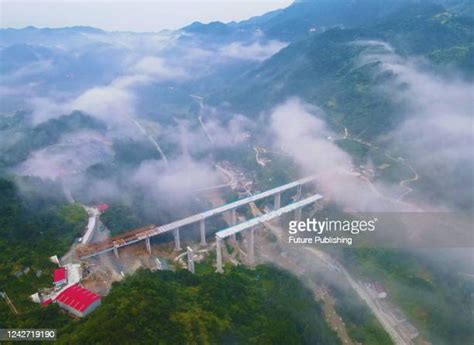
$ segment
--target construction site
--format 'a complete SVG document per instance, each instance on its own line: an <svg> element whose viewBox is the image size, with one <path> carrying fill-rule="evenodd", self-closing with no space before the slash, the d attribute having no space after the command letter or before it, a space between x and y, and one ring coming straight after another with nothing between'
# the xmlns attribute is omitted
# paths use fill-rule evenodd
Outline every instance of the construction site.
<svg viewBox="0 0 474 345"><path fill-rule="evenodd" d="M54 281L55 287L41 291L31 297L34 301L42 304L57 303L74 317L84 317L100 304L100 296L107 295L113 284L139 269L164 270L186 269L195 274L196 264L203 262L221 274L232 265L245 265L250 267L267 262L293 272L314 291L315 299L322 301L325 317L346 344L353 344L341 319L336 312L333 299L323 284L312 278L316 272L331 276L331 280L345 281L367 305L397 344L413 344L419 333L400 311L386 299L386 294L378 284L367 284L356 280L331 256L315 247L296 248L285 244L284 237L286 233L282 220L301 220L303 216L312 217L323 208L323 196L313 191L314 176L310 176L254 195L248 192L246 197L222 205L222 199L214 198L215 208L162 225L150 225L113 236L100 220L100 214L107 211L108 206L103 204L93 207L85 207L90 217L85 233L66 255L54 261L66 272ZM222 218L226 226L219 230L210 225L216 217Z"/></svg>
<svg viewBox="0 0 474 345"><path fill-rule="evenodd" d="M302 187L314 180L314 176L303 179L214 208L161 226L151 225L125 232L115 236L110 236L110 232L100 220L100 215L108 210L108 204L102 204L91 207L84 206L89 218L85 232L62 258L52 257L51 261L58 265L53 282L54 286L42 290L30 297L33 301L46 305L60 300L63 293L73 286L79 285L91 293L101 296L108 294L113 282L118 281L142 267L152 270L187 269L194 273L194 263L207 259L215 260L212 264L218 272L223 272L226 262L234 265L245 264L252 266L256 264L256 233L261 232L266 223L293 212L297 218L301 218L302 207L314 207L323 197L317 193L303 199ZM217 217L221 217L228 226L220 230L206 228ZM289 191L294 194L291 204L281 207L281 194ZM273 207L269 212L261 214L254 202L272 203ZM247 206L254 218L248 219L236 210ZM187 236L197 232L199 240L194 240L197 236Z"/></svg>

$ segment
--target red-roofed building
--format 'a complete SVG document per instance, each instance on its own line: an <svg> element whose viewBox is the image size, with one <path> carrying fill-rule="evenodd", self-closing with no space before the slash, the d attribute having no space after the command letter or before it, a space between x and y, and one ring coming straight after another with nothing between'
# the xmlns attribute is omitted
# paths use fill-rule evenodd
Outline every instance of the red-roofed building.
<svg viewBox="0 0 474 345"><path fill-rule="evenodd" d="M59 286L67 283L67 275L66 268L64 267L59 267L53 271L53 282L55 286Z"/></svg>
<svg viewBox="0 0 474 345"><path fill-rule="evenodd" d="M91 312L101 304L101 297L98 295L76 284L67 288L58 295L55 300L58 304L58 305L72 314L79 317L84 317Z"/></svg>
<svg viewBox="0 0 474 345"><path fill-rule="evenodd" d="M103 213L108 210L109 206L108 204L104 203L100 204L97 207L97 208L99 211L99 212Z"/></svg>
<svg viewBox="0 0 474 345"><path fill-rule="evenodd" d="M45 307L52 303L53 301L53 299L49 298L41 302L41 306Z"/></svg>

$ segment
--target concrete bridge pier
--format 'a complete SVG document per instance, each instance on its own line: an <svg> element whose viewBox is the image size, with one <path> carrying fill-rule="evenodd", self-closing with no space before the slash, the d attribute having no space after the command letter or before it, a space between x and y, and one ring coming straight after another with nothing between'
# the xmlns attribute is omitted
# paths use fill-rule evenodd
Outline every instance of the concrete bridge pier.
<svg viewBox="0 0 474 345"><path fill-rule="evenodd" d="M301 199L302 193L302 185L298 185L297 188L297 192L295 196L295 201L299 201Z"/></svg>
<svg viewBox="0 0 474 345"><path fill-rule="evenodd" d="M117 260L119 259L118 248L115 244L113 248L113 249L115 256Z"/></svg>
<svg viewBox="0 0 474 345"><path fill-rule="evenodd" d="M321 201L316 201L314 205L314 210L317 211L321 211L323 207L323 205Z"/></svg>
<svg viewBox="0 0 474 345"><path fill-rule="evenodd" d="M174 233L175 249L173 250L178 251L182 250L181 246L180 245L180 235L179 228L175 228L177 229L174 229Z"/></svg>
<svg viewBox="0 0 474 345"><path fill-rule="evenodd" d="M281 193L277 193L276 195L275 193L274 200L274 210L276 210L280 208L281 206Z"/></svg>
<svg viewBox="0 0 474 345"><path fill-rule="evenodd" d="M145 242L146 244L146 248L149 254L151 255L151 246L150 237L146 237Z"/></svg>
<svg viewBox="0 0 474 345"><path fill-rule="evenodd" d="M194 274L195 273L194 258L194 251L188 245L187 250L188 268L189 271Z"/></svg>
<svg viewBox="0 0 474 345"><path fill-rule="evenodd" d="M301 221L302 215L302 210L301 208L297 208L295 211L295 220L297 221Z"/></svg>
<svg viewBox="0 0 474 345"><path fill-rule="evenodd" d="M233 226L237 224L237 214L236 209L232 209L231 212L231 225ZM237 238L235 232L232 236L232 240L235 242L237 242Z"/></svg>
<svg viewBox="0 0 474 345"><path fill-rule="evenodd" d="M256 227L252 227L249 232L248 250L248 254L247 256L249 265L252 266L254 266L255 262L255 246L254 239Z"/></svg>
<svg viewBox="0 0 474 345"><path fill-rule="evenodd" d="M217 236L216 237L216 255L217 267L216 272L221 273L225 272L223 271L222 252L222 239Z"/></svg>
<svg viewBox="0 0 474 345"><path fill-rule="evenodd" d="M205 219L201 219L200 222L200 233L201 239L200 243L202 246L206 246L207 245L206 240L206 234L205 223Z"/></svg>

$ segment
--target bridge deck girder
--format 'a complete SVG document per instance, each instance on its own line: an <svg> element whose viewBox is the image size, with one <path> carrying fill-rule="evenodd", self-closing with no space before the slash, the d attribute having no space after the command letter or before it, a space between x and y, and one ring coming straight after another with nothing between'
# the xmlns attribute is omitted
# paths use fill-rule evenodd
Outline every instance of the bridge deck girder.
<svg viewBox="0 0 474 345"><path fill-rule="evenodd" d="M146 238L155 236L195 223L205 220L207 218L233 210L248 204L285 191L308 183L314 180L316 176L312 175L272 189L263 192L216 208L160 226L148 226L142 231L134 230L121 235L105 241L92 244L90 249L86 247L78 250L78 254L81 259L85 259L114 250L114 247L119 248L135 243Z"/></svg>

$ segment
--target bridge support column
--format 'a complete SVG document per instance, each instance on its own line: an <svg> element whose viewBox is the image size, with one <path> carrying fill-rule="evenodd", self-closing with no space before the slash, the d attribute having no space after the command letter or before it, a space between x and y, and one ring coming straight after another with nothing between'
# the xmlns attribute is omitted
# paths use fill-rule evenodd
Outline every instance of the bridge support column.
<svg viewBox="0 0 474 345"><path fill-rule="evenodd" d="M256 228L254 227L253 227L248 231L250 231L249 235L248 254L248 261L250 266L254 266L255 262L255 249L254 236Z"/></svg>
<svg viewBox="0 0 474 345"><path fill-rule="evenodd" d="M299 201L301 199L302 193L302 187L303 186L299 185L297 187L297 192L295 197L295 201Z"/></svg>
<svg viewBox="0 0 474 345"><path fill-rule="evenodd" d="M117 260L119 259L118 248L115 244L113 248L113 249L115 256Z"/></svg>
<svg viewBox="0 0 474 345"><path fill-rule="evenodd" d="M221 241L223 240L216 236L216 254L217 268L216 272L221 273L225 272L223 271L222 254L222 247L221 249L222 244Z"/></svg>
<svg viewBox="0 0 474 345"><path fill-rule="evenodd" d="M281 206L281 193L277 193L276 195L275 193L274 200L274 210L276 210L280 208Z"/></svg>
<svg viewBox="0 0 474 345"><path fill-rule="evenodd" d="M236 209L232 209L231 212L231 225L233 226L237 224L237 216ZM237 238L235 233L233 234L232 235L232 240L235 242L237 242Z"/></svg>
<svg viewBox="0 0 474 345"><path fill-rule="evenodd" d="M151 246L150 237L146 237L145 242L146 244L146 248L149 254L151 255Z"/></svg>
<svg viewBox="0 0 474 345"><path fill-rule="evenodd" d="M188 245L187 250L188 266L188 270L192 273L194 274L195 273L194 260L194 251Z"/></svg>
<svg viewBox="0 0 474 345"><path fill-rule="evenodd" d="M295 220L297 221L301 221L302 214L302 210L301 208L297 208L295 211Z"/></svg>
<svg viewBox="0 0 474 345"><path fill-rule="evenodd" d="M177 229L174 229L174 233L175 247L174 251L179 251L183 249L181 248L180 243L180 235L179 228L175 228Z"/></svg>
<svg viewBox="0 0 474 345"><path fill-rule="evenodd" d="M316 201L314 205L314 210L317 211L321 211L323 207L322 202L320 201Z"/></svg>
<svg viewBox="0 0 474 345"><path fill-rule="evenodd" d="M202 246L206 246L206 234L205 223L205 219L201 219L200 222L200 233L201 239L200 243Z"/></svg>

